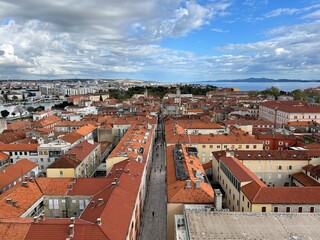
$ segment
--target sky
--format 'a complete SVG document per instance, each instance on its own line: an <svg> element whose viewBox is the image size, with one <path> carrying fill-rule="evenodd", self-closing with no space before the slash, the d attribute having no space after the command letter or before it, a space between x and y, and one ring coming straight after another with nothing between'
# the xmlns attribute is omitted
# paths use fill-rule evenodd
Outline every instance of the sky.
<svg viewBox="0 0 320 240"><path fill-rule="evenodd" d="M190 82L227 79L241 79L255 77L320 80L320 0L192 0L188 1L178 0L56 0L52 1L36 0L0 0L0 79L55 79L68 78L135 79L168 82Z"/></svg>

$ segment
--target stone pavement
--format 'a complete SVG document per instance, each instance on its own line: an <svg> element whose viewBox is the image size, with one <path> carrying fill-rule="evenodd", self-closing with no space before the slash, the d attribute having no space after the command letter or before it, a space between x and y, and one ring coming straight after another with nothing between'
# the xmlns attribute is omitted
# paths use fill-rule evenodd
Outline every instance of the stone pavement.
<svg viewBox="0 0 320 240"><path fill-rule="evenodd" d="M166 178L165 155L165 150L162 137L161 132L157 132L158 138L155 144L153 154L153 159L151 171L150 180L148 187L145 205L142 218L139 240L144 240L166 240L166 225L167 224L166 213L167 212L166 205L167 198L166 191ZM163 127L159 124L159 128Z"/></svg>

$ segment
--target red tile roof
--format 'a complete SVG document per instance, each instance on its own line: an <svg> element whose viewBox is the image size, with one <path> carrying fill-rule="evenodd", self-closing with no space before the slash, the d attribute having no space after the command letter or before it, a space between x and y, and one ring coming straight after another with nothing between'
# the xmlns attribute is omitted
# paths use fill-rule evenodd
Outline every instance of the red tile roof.
<svg viewBox="0 0 320 240"><path fill-rule="evenodd" d="M72 132L60 138L66 142L73 144L74 143L84 137L83 136L83 135L80 134L76 132Z"/></svg>
<svg viewBox="0 0 320 240"><path fill-rule="evenodd" d="M33 169L37 167L38 165L35 163L27 159L21 159L21 160L14 164L13 164L6 166L2 172L0 172L0 188L4 187L11 183L15 181L20 177L31 171Z"/></svg>
<svg viewBox="0 0 320 240"><path fill-rule="evenodd" d="M37 201L42 197L42 193L40 189L36 183L28 181L28 187L23 187L20 183L14 186L0 195L0 218L10 218L19 217L26 211ZM6 203L6 199L8 199L9 198L13 199L11 200L13 201L17 201L18 207L15 207Z"/></svg>
<svg viewBox="0 0 320 240"><path fill-rule="evenodd" d="M0 144L0 151L8 152L13 151L37 151L39 144Z"/></svg>
<svg viewBox="0 0 320 240"><path fill-rule="evenodd" d="M50 116L45 118L44 118L37 121L38 122L33 123L33 127L40 128L44 127L57 123L61 121L61 118L60 118L56 116Z"/></svg>
<svg viewBox="0 0 320 240"><path fill-rule="evenodd" d="M75 154L78 161L82 161L93 151L101 144L96 142L95 142L92 144L87 141L82 141L82 142L78 144L69 150L66 154Z"/></svg>
<svg viewBox="0 0 320 240"><path fill-rule="evenodd" d="M35 180L44 195L66 195L68 191L69 191L68 186L72 180L71 178L36 178Z"/></svg>
<svg viewBox="0 0 320 240"><path fill-rule="evenodd" d="M184 168L188 171L189 177L185 180L179 180L176 175L176 169L174 157L174 150L175 146L169 146L167 149L167 196L168 202L181 203L212 203L214 199L214 193L210 183L200 180L200 187L196 189L196 181L200 179L195 178L194 171L201 172L204 176L206 175L199 159L187 153L184 145L181 146L185 160ZM187 180L191 180L191 188L186 188Z"/></svg>
<svg viewBox="0 0 320 240"><path fill-rule="evenodd" d="M292 174L292 178L299 182L300 183L304 186L318 186L319 188L320 184L320 183L315 180L309 176L305 174L302 172L297 172L299 173Z"/></svg>
<svg viewBox="0 0 320 240"><path fill-rule="evenodd" d="M269 102L264 102L260 103L260 106L267 107L273 109L275 109L290 113L320 113L320 107L312 105L308 105L303 101L267 101Z"/></svg>

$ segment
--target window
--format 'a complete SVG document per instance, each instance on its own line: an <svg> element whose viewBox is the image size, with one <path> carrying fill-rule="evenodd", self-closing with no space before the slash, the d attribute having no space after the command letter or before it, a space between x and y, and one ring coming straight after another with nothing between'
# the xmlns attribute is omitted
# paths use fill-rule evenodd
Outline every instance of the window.
<svg viewBox="0 0 320 240"><path fill-rule="evenodd" d="M244 195L242 198L242 201L244 201Z"/></svg>
<svg viewBox="0 0 320 240"><path fill-rule="evenodd" d="M210 148L213 148L213 145L209 145Z"/></svg>
<svg viewBox="0 0 320 240"><path fill-rule="evenodd" d="M261 211L264 212L266 212L266 207L262 207Z"/></svg>
<svg viewBox="0 0 320 240"><path fill-rule="evenodd" d="M278 212L278 207L274 207L274 212Z"/></svg>
<svg viewBox="0 0 320 240"><path fill-rule="evenodd" d="M286 207L286 212L290 212L290 207Z"/></svg>
<svg viewBox="0 0 320 240"><path fill-rule="evenodd" d="M283 145L283 142L281 141L279 141L279 145Z"/></svg>
<svg viewBox="0 0 320 240"><path fill-rule="evenodd" d="M266 150L269 150L269 147L265 147Z"/></svg>
<svg viewBox="0 0 320 240"><path fill-rule="evenodd" d="M248 209L250 207L250 203L248 201L247 205Z"/></svg>
<svg viewBox="0 0 320 240"><path fill-rule="evenodd" d="M58 210L59 208L59 200L57 199L49 199L49 209L51 209Z"/></svg>
<svg viewBox="0 0 320 240"><path fill-rule="evenodd" d="M282 166L280 165L278 165L278 170L282 170Z"/></svg>
<svg viewBox="0 0 320 240"><path fill-rule="evenodd" d="M298 210L299 213L302 213L303 210L302 207L299 207Z"/></svg>
<svg viewBox="0 0 320 240"><path fill-rule="evenodd" d="M281 179L282 178L282 174L280 174L282 173L278 174L278 179Z"/></svg>
<svg viewBox="0 0 320 240"><path fill-rule="evenodd" d="M235 194L233 194L233 200L235 200ZM231 193L231 190L230 191Z"/></svg>
<svg viewBox="0 0 320 240"><path fill-rule="evenodd" d="M269 143L270 145L270 141L267 140L265 143L268 145Z"/></svg>
<svg viewBox="0 0 320 240"><path fill-rule="evenodd" d="M292 166L290 164L288 167L288 170L292 170Z"/></svg>
<svg viewBox="0 0 320 240"><path fill-rule="evenodd" d="M63 176L63 171L59 171L59 175L60 177Z"/></svg>
<svg viewBox="0 0 320 240"><path fill-rule="evenodd" d="M227 147L227 145L224 145L225 150Z"/></svg>
<svg viewBox="0 0 320 240"><path fill-rule="evenodd" d="M242 207L242 212L244 212L244 207Z"/></svg>
<svg viewBox="0 0 320 240"><path fill-rule="evenodd" d="M310 207L310 213L313 213L315 209L314 207Z"/></svg>
<svg viewBox="0 0 320 240"><path fill-rule="evenodd" d="M206 145L202 145L202 148L206 148Z"/></svg>
<svg viewBox="0 0 320 240"><path fill-rule="evenodd" d="M220 148L220 145L217 145L217 148Z"/></svg>
<svg viewBox="0 0 320 240"><path fill-rule="evenodd" d="M246 149L249 149L249 145L246 145Z"/></svg>
<svg viewBox="0 0 320 240"><path fill-rule="evenodd" d="M257 145L253 145L253 149L256 149L257 147Z"/></svg>
<svg viewBox="0 0 320 240"><path fill-rule="evenodd" d="M82 210L84 209L84 200L79 200L79 209Z"/></svg>

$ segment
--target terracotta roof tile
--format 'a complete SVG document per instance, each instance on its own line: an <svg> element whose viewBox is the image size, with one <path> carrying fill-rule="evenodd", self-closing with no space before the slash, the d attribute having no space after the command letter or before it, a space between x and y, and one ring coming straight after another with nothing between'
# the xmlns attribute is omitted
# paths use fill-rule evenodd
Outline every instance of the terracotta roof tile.
<svg viewBox="0 0 320 240"><path fill-rule="evenodd" d="M0 151L5 151L3 152L10 151L37 151L39 144L0 144Z"/></svg>
<svg viewBox="0 0 320 240"><path fill-rule="evenodd" d="M212 203L214 199L214 193L210 184L200 179L200 187L196 189L196 181L198 180L195 175L195 171L199 172L205 176L205 172L199 159L187 153L184 145L181 145L185 162L184 167L187 172L188 170L188 179L184 180L179 180L176 175L176 168L174 160L174 152L175 146L169 146L167 149L167 194L168 202L193 203ZM191 188L186 188L187 180L191 180Z"/></svg>
<svg viewBox="0 0 320 240"><path fill-rule="evenodd" d="M70 178L36 178L35 180L41 190L44 195L66 195L68 191L68 186L71 181L72 183L72 179Z"/></svg>
<svg viewBox="0 0 320 240"><path fill-rule="evenodd" d="M38 186L35 182L28 182L28 187L24 187L20 184L18 184L8 190L0 195L0 218L10 218L19 217L27 210L38 200L42 197L42 194ZM18 207L15 207L6 203L6 199L8 199L9 198L13 199L11 200L13 201L17 201Z"/></svg>
<svg viewBox="0 0 320 240"><path fill-rule="evenodd" d="M299 182L300 183L304 186L318 186L319 188L320 184L320 183L315 180L309 176L303 173L303 172L300 172L292 174L292 178Z"/></svg>
<svg viewBox="0 0 320 240"><path fill-rule="evenodd" d="M11 164L9 165L4 168L5 171L0 172L0 188L4 187L18 179L20 177L29 172L38 166L37 164L27 159L21 159L21 160L14 164Z"/></svg>

